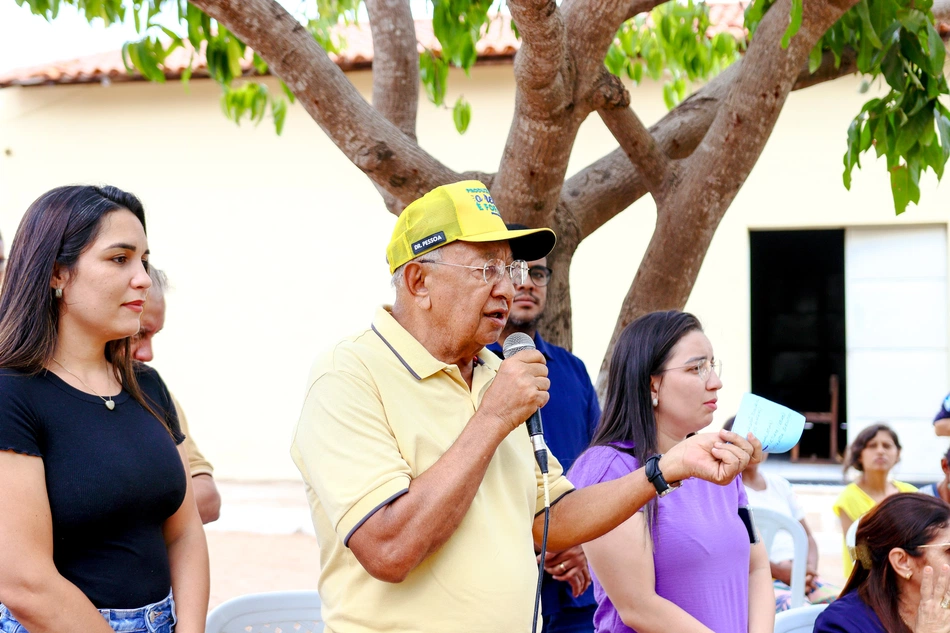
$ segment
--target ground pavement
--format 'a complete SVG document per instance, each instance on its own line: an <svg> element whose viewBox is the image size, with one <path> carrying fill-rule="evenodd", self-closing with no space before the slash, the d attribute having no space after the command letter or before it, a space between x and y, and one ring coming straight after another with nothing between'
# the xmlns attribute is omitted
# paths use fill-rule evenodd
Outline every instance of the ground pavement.
<svg viewBox="0 0 950 633"><path fill-rule="evenodd" d="M316 589L319 570L319 555L302 482L282 482L254 484L218 481L223 502L220 520L206 526L211 562L211 607L238 595L266 591L305 589ZM796 485L795 489L807 514L807 520L814 533L820 551L819 574L826 581L842 586L844 581L841 559L841 532L839 522L830 507L843 486L837 485Z"/></svg>

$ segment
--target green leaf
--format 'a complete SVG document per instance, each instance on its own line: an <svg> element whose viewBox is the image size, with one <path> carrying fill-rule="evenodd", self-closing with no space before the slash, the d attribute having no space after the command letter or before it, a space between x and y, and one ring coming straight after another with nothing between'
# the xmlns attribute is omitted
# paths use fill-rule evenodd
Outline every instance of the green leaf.
<svg viewBox="0 0 950 633"><path fill-rule="evenodd" d="M266 62L255 52L252 59L252 64L255 70L258 74L263 75L267 74L268 70L268 66Z"/></svg>
<svg viewBox="0 0 950 633"><path fill-rule="evenodd" d="M910 171L906 165L901 165L892 169L890 175L892 194L894 202L895 211L898 215L904 212L907 206L911 201L919 202L919 189L912 179Z"/></svg>
<svg viewBox="0 0 950 633"><path fill-rule="evenodd" d="M456 128L459 134L464 134L468 128L471 118L471 106L463 97L459 97L456 102L453 108L453 120Z"/></svg>
<svg viewBox="0 0 950 633"><path fill-rule="evenodd" d="M881 70L889 86L896 91L900 91L904 89L905 83L903 68L903 63L900 56L900 46L892 46L884 57L881 66Z"/></svg>
<svg viewBox="0 0 950 633"><path fill-rule="evenodd" d="M784 34L781 41L781 45L783 49L787 49L793 36L797 33L801 26L803 15L803 0L792 0L789 25ZM861 1L866 3L866 0Z"/></svg>
<svg viewBox="0 0 950 633"><path fill-rule="evenodd" d="M296 103L296 97L289 87L288 87L284 81L280 80L280 84L281 88L290 104Z"/></svg>
<svg viewBox="0 0 950 633"><path fill-rule="evenodd" d="M870 43L876 48L882 49L883 45L871 21L868 0L861 0L854 6L860 18L863 27L862 34L862 39L867 38ZM884 0L876 0L881 3Z"/></svg>
<svg viewBox="0 0 950 633"><path fill-rule="evenodd" d="M275 127L276 135L281 135L285 124L287 112L287 101L281 98L275 98L271 100L271 112Z"/></svg>
<svg viewBox="0 0 950 633"><path fill-rule="evenodd" d="M929 21L926 26L928 36L927 39L929 51L929 59L931 63L930 72L935 75L942 74L946 54L946 50L942 39L939 33Z"/></svg>
<svg viewBox="0 0 950 633"><path fill-rule="evenodd" d="M823 51L820 42L818 45L814 46L810 52L808 65L809 69L809 74L813 74L821 65L823 57Z"/></svg>
<svg viewBox="0 0 950 633"><path fill-rule="evenodd" d="M897 132L897 139L894 149L895 153L901 155L906 153L914 144L918 142L925 128L933 125L933 111L929 109L923 109L909 119L906 124L900 127Z"/></svg>

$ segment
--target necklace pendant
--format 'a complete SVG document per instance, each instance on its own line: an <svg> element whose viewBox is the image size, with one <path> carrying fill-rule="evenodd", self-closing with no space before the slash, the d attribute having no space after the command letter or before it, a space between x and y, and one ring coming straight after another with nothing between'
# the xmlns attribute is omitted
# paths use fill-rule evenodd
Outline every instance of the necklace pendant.
<svg viewBox="0 0 950 633"><path fill-rule="evenodd" d="M115 404L113 400L110 398L111 399L105 400L105 404L106 406L109 410L113 410L115 408Z"/></svg>

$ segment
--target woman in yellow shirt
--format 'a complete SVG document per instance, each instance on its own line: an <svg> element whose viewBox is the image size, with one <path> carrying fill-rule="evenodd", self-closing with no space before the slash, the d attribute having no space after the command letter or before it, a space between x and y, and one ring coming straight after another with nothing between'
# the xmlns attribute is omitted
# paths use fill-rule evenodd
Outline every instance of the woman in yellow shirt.
<svg viewBox="0 0 950 633"><path fill-rule="evenodd" d="M848 485L837 498L833 508L841 523L843 535L846 535L853 522L886 498L900 492L917 492L916 486L890 479L889 474L900 458L901 445L896 433L886 424L875 424L861 431L854 440L849 449L845 469L853 468L861 473L856 481ZM844 576L849 577L854 566L845 542L843 550Z"/></svg>

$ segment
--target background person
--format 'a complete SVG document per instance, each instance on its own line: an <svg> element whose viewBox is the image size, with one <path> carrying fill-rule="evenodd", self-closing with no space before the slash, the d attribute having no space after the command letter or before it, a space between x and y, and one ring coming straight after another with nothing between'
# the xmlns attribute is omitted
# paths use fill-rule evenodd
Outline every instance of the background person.
<svg viewBox="0 0 950 633"><path fill-rule="evenodd" d="M939 498L946 502L950 503L950 447L941 459L941 468L944 474L943 480L937 482L928 484L919 489L919 492L925 494Z"/></svg>
<svg viewBox="0 0 950 633"><path fill-rule="evenodd" d="M763 542L754 543L739 514L748 504L744 487L738 478L730 486L716 486L700 480L688 480L670 494L657 499L615 529L583 546L591 566L598 608L594 619L597 632L680 633L770 633L773 628L775 607L768 557ZM638 469L652 455L670 451L713 422L720 382L720 364L714 357L712 346L694 315L677 311L647 313L627 326L619 337L610 364L604 413L590 449L578 458L568 476L580 488L614 480Z"/></svg>
<svg viewBox="0 0 950 633"><path fill-rule="evenodd" d="M583 361L565 349L545 341L537 331L537 325L543 317L548 284L553 272L547 265L547 258L528 261L528 275L523 284L515 284L511 309L500 339L487 347L502 358L504 342L511 333L521 332L532 337L538 350L545 358L550 384L550 398L543 411L543 428L546 445L566 471L589 444L600 417L600 409L596 393ZM547 552L542 591L543 632L548 633L577 633L593 631L593 618L596 608L587 561L582 549L581 545L559 552ZM508 230L527 230L525 225L507 223Z"/></svg>
<svg viewBox="0 0 950 633"><path fill-rule="evenodd" d="M221 498L213 478L213 466L204 456L192 438L186 417L180 404L172 394L172 400L175 406L181 430L185 437L183 444L189 458L189 471L191 475L195 498L202 523L206 524L217 520L220 515ZM163 271L151 266L149 270L152 285L142 313L140 330L131 341L132 356L137 360L146 364L154 359L153 339L164 327L166 308L165 296L168 285L167 277Z"/></svg>
<svg viewBox="0 0 950 633"><path fill-rule="evenodd" d="M314 364L290 451L305 481L321 557L320 590L328 632L365 633L413 630L421 633L463 630L473 633L520 632L530 628L537 569L534 551L542 535L544 494L523 422L548 400L549 381L542 353L526 349L503 361L483 347L499 339L510 311L515 283L523 284L528 261L545 257L555 242L550 230L508 231L486 187L475 180L440 186L406 207L397 219L387 256L396 292L395 304L381 307L369 328L339 343ZM663 476L675 481L697 476L728 485L749 461L761 455L761 443L723 431L692 437L651 462L658 470L651 484L642 469L614 481L574 492L552 456L549 548L560 551L597 537L622 522L666 486Z"/></svg>
<svg viewBox="0 0 950 633"><path fill-rule="evenodd" d="M28 209L13 241L6 287L0 298L0 477L0 631L107 633L112 630L193 633L203 631L208 602L208 555L186 468L187 456L179 446L182 437L168 391L156 371L133 362L129 350L151 282L147 272L148 248L143 207L136 197L112 187L73 186L56 188L39 197Z"/></svg>
<svg viewBox="0 0 950 633"><path fill-rule="evenodd" d="M950 393L943 400L939 409L934 418L933 422L935 434L938 436L950 436Z"/></svg>
<svg viewBox="0 0 950 633"><path fill-rule="evenodd" d="M887 424L879 423L870 426L858 433L848 450L848 455L845 465L845 473L850 468L857 470L860 474L857 480L845 487L835 502L833 508L841 523L843 538L843 564L846 577L850 575L853 568L853 562L844 539L852 523L886 498L899 492L916 492L917 488L910 484L890 479L890 472L899 461L901 446L897 435Z"/></svg>
<svg viewBox="0 0 950 633"><path fill-rule="evenodd" d="M930 496L913 494L894 494L884 500L861 519L856 535L856 557L858 561L840 597L819 615L814 628L814 633L950 633L950 598L947 593L950 579L950 506Z"/></svg>
<svg viewBox="0 0 950 633"><path fill-rule="evenodd" d="M762 462L750 465L743 471L742 478L749 504L753 509L764 508L774 511L800 522L807 536L808 546L806 564L805 587L806 600L811 604L830 603L837 597L840 588L820 582L818 575L818 547L811 530L805 518L805 513L789 481L772 473L764 472L760 466L768 457L768 453L764 453ZM791 535L786 530L780 530L776 534L769 553L770 567L775 595L776 612L788 610L791 606L791 577L794 555L794 543ZM728 419L724 427L731 431L735 418Z"/></svg>

